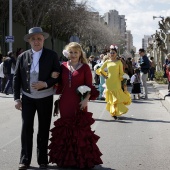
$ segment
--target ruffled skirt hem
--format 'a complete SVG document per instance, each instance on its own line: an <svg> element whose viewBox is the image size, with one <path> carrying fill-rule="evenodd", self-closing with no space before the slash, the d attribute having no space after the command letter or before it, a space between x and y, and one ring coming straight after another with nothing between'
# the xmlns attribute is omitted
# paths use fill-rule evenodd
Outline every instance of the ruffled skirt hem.
<svg viewBox="0 0 170 170"><path fill-rule="evenodd" d="M107 102L106 106L106 110L108 110L112 116L121 116L121 115L126 113L128 112L128 108L125 106L128 105L131 103L131 97L129 92L123 92L121 88L120 90L116 90L112 91L106 90L105 94L106 96L106 102Z"/></svg>
<svg viewBox="0 0 170 170"><path fill-rule="evenodd" d="M92 117L92 113L88 112L82 112L80 111L74 118L70 119L64 119L60 118L54 122L55 128L51 129L52 135L51 140L50 138L51 143L49 146L50 151L49 154L50 159L49 162L54 163L56 163L59 167L66 168L73 168L71 167L78 168L92 168L96 165L102 164L101 156L102 154L96 144L98 140L100 137L94 134L94 130L93 132L90 127L94 122L94 120Z"/></svg>

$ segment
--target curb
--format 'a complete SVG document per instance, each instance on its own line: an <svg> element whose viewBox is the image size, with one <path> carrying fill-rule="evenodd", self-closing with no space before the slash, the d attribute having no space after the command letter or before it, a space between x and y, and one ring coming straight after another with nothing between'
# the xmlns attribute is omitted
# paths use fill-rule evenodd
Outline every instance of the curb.
<svg viewBox="0 0 170 170"><path fill-rule="evenodd" d="M165 100L169 102L170 104L170 96L166 96L166 98L165 95L169 94L168 93L168 84L158 84L157 82L153 81L154 82L149 83L153 85L153 87L157 89L163 100L164 100L164 97L165 97Z"/></svg>

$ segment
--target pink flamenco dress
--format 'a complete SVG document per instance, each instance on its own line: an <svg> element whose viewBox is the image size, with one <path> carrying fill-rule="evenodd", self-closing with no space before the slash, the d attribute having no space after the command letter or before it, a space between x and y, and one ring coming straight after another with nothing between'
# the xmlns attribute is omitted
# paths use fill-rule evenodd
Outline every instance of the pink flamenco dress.
<svg viewBox="0 0 170 170"><path fill-rule="evenodd" d="M57 90L61 92L63 87L66 86L63 91L62 95L59 102L60 114L60 118L54 122L54 127L51 131L51 136L50 140L51 142L49 146L49 158L50 156L49 163L57 163L58 167L65 168L80 168L78 169L87 168L92 168L96 165L102 164L101 156L102 154L96 144L100 137L94 134L94 131L92 131L90 126L95 122L92 117L92 113L88 112L86 107L82 112L79 105L81 98L76 91L79 86L85 85L91 88L91 96L90 100L94 100L99 94L99 93L92 84L92 75L89 67L87 64L83 64L79 69L75 70L72 74L71 81L71 87L69 82L68 84L69 72L67 62L64 62L61 67L62 67L62 80L60 88Z"/></svg>

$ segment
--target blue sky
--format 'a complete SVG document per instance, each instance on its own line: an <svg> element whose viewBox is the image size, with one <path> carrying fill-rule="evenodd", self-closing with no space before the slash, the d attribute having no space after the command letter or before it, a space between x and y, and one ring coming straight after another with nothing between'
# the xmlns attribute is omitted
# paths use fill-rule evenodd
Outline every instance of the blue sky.
<svg viewBox="0 0 170 170"><path fill-rule="evenodd" d="M142 42L142 38L146 35L151 35L155 33L158 28L159 28L158 23L161 19L159 18L155 18L157 19L153 20L153 16L163 16L165 17L170 16L170 0L120 0L86 0L88 5L92 6L95 10L99 12L100 15L102 15L110 10L117 10L119 13L119 15L125 15L127 20L126 22L127 26L127 30L131 30L131 32L133 36L134 45L137 49L141 48ZM83 0L75 0L78 2L85 1Z"/></svg>

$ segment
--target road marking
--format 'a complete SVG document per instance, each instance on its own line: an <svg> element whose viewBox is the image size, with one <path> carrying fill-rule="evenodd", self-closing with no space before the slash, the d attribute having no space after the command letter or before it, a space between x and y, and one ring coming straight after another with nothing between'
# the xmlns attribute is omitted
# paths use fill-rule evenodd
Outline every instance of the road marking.
<svg viewBox="0 0 170 170"><path fill-rule="evenodd" d="M18 136L12 140L4 145L0 147L0 151L2 149L16 140L20 138L20 136Z"/></svg>
<svg viewBox="0 0 170 170"><path fill-rule="evenodd" d="M21 136L20 135L18 136L9 142L4 145L0 147L0 150L9 145L20 138ZM35 129L39 128L38 127L38 125L33 128Z"/></svg>

